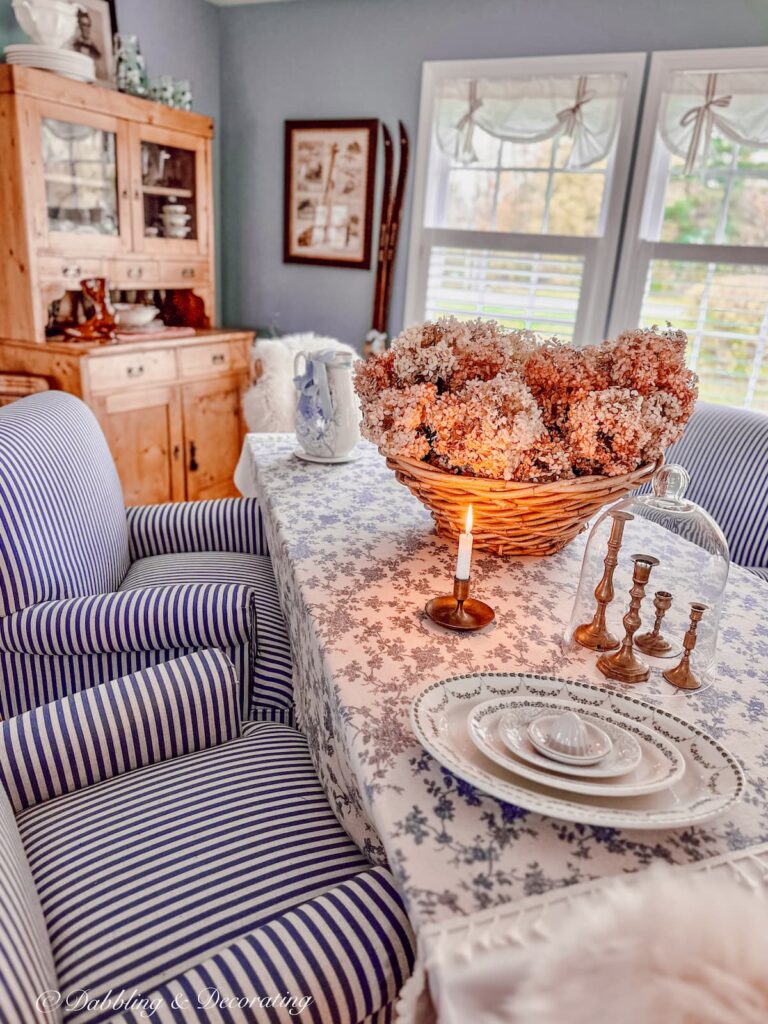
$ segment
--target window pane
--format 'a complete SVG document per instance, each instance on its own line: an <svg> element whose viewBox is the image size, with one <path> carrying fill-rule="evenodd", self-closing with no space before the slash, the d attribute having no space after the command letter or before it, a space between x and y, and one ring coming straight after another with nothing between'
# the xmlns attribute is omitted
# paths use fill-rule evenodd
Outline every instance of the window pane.
<svg viewBox="0 0 768 1024"><path fill-rule="evenodd" d="M699 374L701 398L710 401L768 411L768 267L656 260L651 262L640 320L645 326L668 321L689 334L688 364Z"/></svg>
<svg viewBox="0 0 768 1024"><path fill-rule="evenodd" d="M512 328L526 328L548 335L555 334L564 339L572 339L577 312L583 272L583 258L574 256L435 247L431 250L427 288L426 317L433 318L452 313L463 320L478 317L498 320L500 324Z"/></svg>
<svg viewBox="0 0 768 1024"><path fill-rule="evenodd" d="M562 235L589 236L598 234L605 180L604 175L599 173L556 173L553 177L553 183L549 207L549 219L548 228L550 233Z"/></svg>
<svg viewBox="0 0 768 1024"><path fill-rule="evenodd" d="M473 230L492 230L495 204L496 173L477 170L465 170L453 169L449 174L446 200L445 223L452 227Z"/></svg>
<svg viewBox="0 0 768 1024"><path fill-rule="evenodd" d="M717 241L718 229L725 199L725 180L709 176L704 182L699 177L681 176L671 178L667 185L661 240L668 242L691 243L713 243Z"/></svg>
<svg viewBox="0 0 768 1024"><path fill-rule="evenodd" d="M748 177L735 182L732 191L728 208L725 230L725 241L730 244L762 246L768 245L768 179Z"/></svg>
<svg viewBox="0 0 768 1024"><path fill-rule="evenodd" d="M500 231L526 233L538 233L542 231L546 204L547 175L536 172L514 171L507 171L500 174L497 210L496 229Z"/></svg>
<svg viewBox="0 0 768 1024"><path fill-rule="evenodd" d="M552 151L553 143L551 138L540 142L520 143L505 141L502 148L502 166L506 168L532 168L547 169L550 165L552 158Z"/></svg>

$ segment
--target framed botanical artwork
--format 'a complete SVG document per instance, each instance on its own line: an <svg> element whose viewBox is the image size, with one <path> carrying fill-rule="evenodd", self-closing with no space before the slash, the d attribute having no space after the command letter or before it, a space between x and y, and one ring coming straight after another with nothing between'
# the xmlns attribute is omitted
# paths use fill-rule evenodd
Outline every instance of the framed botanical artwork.
<svg viewBox="0 0 768 1024"><path fill-rule="evenodd" d="M378 123L376 119L358 120L286 121L285 129L284 262L368 269L371 262L371 245Z"/></svg>
<svg viewBox="0 0 768 1024"><path fill-rule="evenodd" d="M115 77L114 38L117 32L117 23L115 7L115 0L76 0L77 12L77 25L74 37L66 47L71 50L92 57L94 61L96 78L99 84L114 87Z"/></svg>

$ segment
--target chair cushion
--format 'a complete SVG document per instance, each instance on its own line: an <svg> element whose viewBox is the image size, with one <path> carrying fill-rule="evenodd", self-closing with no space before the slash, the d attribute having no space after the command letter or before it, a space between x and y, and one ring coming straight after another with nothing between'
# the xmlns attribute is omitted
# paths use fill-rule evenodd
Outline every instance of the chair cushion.
<svg viewBox="0 0 768 1024"><path fill-rule="evenodd" d="M87 990L92 998L123 989L147 992L241 936L369 867L334 816L314 771L304 736L289 727L267 723L248 723L241 739L121 775L21 812L16 818L46 919L61 991ZM99 1021L110 1015L72 1009L66 1019Z"/></svg>
<svg viewBox="0 0 768 1024"><path fill-rule="evenodd" d="M0 615L4 616L37 603L113 591L129 566L128 533L121 485L103 433L91 411L78 399L61 391L49 391L28 397L0 409L0 550Z"/></svg>
<svg viewBox="0 0 768 1024"><path fill-rule="evenodd" d="M252 660L253 683L252 690L252 717L290 722L293 707L292 666L290 645L269 557L225 552L199 552L155 556L139 559L132 564L119 590L187 583L226 583L245 584L255 589L257 647Z"/></svg>

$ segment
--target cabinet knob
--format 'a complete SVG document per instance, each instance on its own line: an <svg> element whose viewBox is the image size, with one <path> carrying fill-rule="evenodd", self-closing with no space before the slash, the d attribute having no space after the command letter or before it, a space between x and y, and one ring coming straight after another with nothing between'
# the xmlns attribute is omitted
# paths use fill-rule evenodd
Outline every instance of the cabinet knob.
<svg viewBox="0 0 768 1024"><path fill-rule="evenodd" d="M173 449L173 459L177 461L180 457L181 453L181 449L180 445L176 444Z"/></svg>
<svg viewBox="0 0 768 1024"><path fill-rule="evenodd" d="M222 353L216 353L212 355L212 365L223 365L225 362L225 355Z"/></svg>
<svg viewBox="0 0 768 1024"><path fill-rule="evenodd" d="M81 267L78 265L65 265L63 268L63 276L69 278L79 278L81 275Z"/></svg>
<svg viewBox="0 0 768 1024"><path fill-rule="evenodd" d="M140 364L136 366L127 366L126 371L127 376L132 379L137 378L143 375L144 371L144 366Z"/></svg>
<svg viewBox="0 0 768 1024"><path fill-rule="evenodd" d="M195 278L195 269L192 267L184 267L182 270L182 277L187 278Z"/></svg>
<svg viewBox="0 0 768 1024"><path fill-rule="evenodd" d="M140 266L136 267L128 267L127 274L128 278L134 278L141 279L143 275L143 267Z"/></svg>
<svg viewBox="0 0 768 1024"><path fill-rule="evenodd" d="M189 471L194 472L198 470L199 466L196 460L196 446L194 441L190 441L190 452Z"/></svg>
<svg viewBox="0 0 768 1024"><path fill-rule="evenodd" d="M140 197L140 191L138 187L136 187L133 194L134 200L138 200Z"/></svg>
<svg viewBox="0 0 768 1024"><path fill-rule="evenodd" d="M129 196L129 192L128 188L123 188L121 191L121 198L125 200L127 200Z"/></svg>

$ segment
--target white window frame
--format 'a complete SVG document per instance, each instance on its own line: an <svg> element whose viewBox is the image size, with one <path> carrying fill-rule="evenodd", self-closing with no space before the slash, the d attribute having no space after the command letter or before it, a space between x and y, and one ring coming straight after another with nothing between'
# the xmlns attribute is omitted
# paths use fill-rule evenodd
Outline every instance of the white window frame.
<svg viewBox="0 0 768 1024"><path fill-rule="evenodd" d="M647 57L642 53L623 53L457 61L428 61L423 64L418 141L417 146L405 309L405 326L424 321L430 251L435 246L455 247L548 254L579 255L585 260L573 341L577 346L602 340L607 322L632 155L639 113L641 91ZM593 237L514 233L425 227L428 176L432 146L436 147L433 119L437 85L446 79L503 78L534 75L580 75L621 72L626 78L611 174L606 179L608 200L603 209L604 233Z"/></svg>
<svg viewBox="0 0 768 1024"><path fill-rule="evenodd" d="M662 146L656 146L656 134L660 107L664 89L670 75L677 71L725 71L768 66L768 47L751 47L674 51L657 51L652 54L632 184L608 335L639 324L648 271L653 259L701 263L768 265L768 246L751 246L651 241L640 237L649 189L658 188L660 175L656 169L665 156Z"/></svg>

